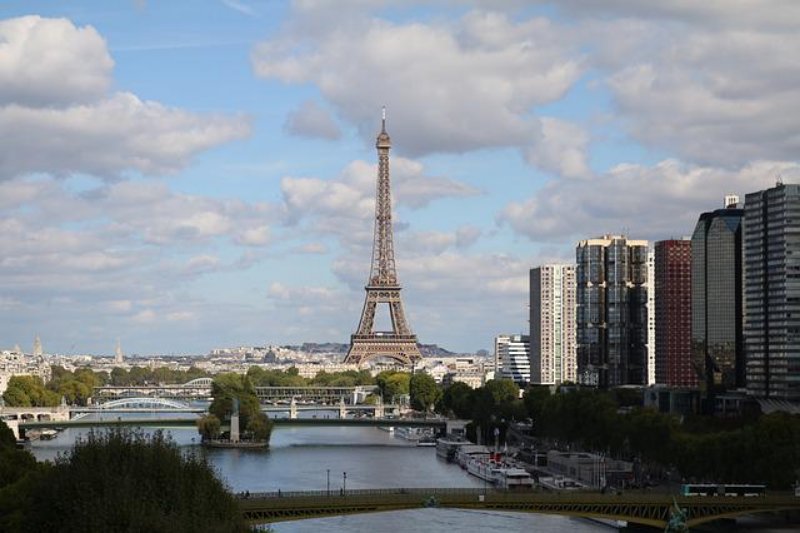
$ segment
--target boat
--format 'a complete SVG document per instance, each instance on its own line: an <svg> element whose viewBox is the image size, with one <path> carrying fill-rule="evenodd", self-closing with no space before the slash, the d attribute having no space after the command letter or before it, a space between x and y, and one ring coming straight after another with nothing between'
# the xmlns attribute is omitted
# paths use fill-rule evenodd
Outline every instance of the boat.
<svg viewBox="0 0 800 533"><path fill-rule="evenodd" d="M525 470L521 468L512 467L496 469L495 485L499 488L509 490L521 490L532 489L534 486L534 481L530 474Z"/></svg>
<svg viewBox="0 0 800 533"><path fill-rule="evenodd" d="M497 477L497 470L501 469L495 462L481 458L474 458L467 463L467 472L490 483L495 484Z"/></svg>
<svg viewBox="0 0 800 533"><path fill-rule="evenodd" d="M541 487L546 489L559 491L564 490L579 490L586 489L587 486L573 479L563 476L558 475L554 476L540 476L538 480Z"/></svg>
<svg viewBox="0 0 800 533"><path fill-rule="evenodd" d="M490 456L490 451L485 445L476 445L471 443L469 444L464 444L458 448L455 454L455 462L463 468L467 468L467 464L474 459L481 459L488 460Z"/></svg>
<svg viewBox="0 0 800 533"><path fill-rule="evenodd" d="M432 436L423 436L417 441L416 446L421 447L435 447L438 441Z"/></svg>
<svg viewBox="0 0 800 533"><path fill-rule="evenodd" d="M451 436L447 436L436 439L436 452L437 456L449 462L454 462L457 451L460 447L471 443L463 438L461 437Z"/></svg>

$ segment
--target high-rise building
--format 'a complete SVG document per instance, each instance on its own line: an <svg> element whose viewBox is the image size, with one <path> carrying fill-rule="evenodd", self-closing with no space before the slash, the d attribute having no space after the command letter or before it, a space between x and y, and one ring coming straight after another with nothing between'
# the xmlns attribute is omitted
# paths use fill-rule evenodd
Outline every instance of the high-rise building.
<svg viewBox="0 0 800 533"><path fill-rule="evenodd" d="M744 272L746 383L748 392L756 397L786 400L800 400L800 185L780 183L775 187L746 195L744 213Z"/></svg>
<svg viewBox="0 0 800 533"><path fill-rule="evenodd" d="M692 253L691 240L686 238L659 241L655 243L655 274L654 278L656 331L655 360L656 383L679 387L696 387L698 383L697 374L692 364L691 322L691 275Z"/></svg>
<svg viewBox="0 0 800 533"><path fill-rule="evenodd" d="M493 368L495 377L499 377L503 365L502 358L501 347L511 341L511 335L502 334L495 337L494 354L494 361Z"/></svg>
<svg viewBox="0 0 800 533"><path fill-rule="evenodd" d="M530 270L530 360L531 384L557 384L576 381L575 305L575 265L544 265Z"/></svg>
<svg viewBox="0 0 800 533"><path fill-rule="evenodd" d="M576 250L576 332L578 371L578 382L604 388L629 384L644 384L647 379L648 335L648 242L644 240L630 240L620 235L606 235L598 238L579 241Z"/></svg>
<svg viewBox="0 0 800 533"><path fill-rule="evenodd" d="M692 236L692 271L691 275L692 291L692 354L693 364L708 394L713 395L715 390L740 387L744 386L744 351L742 321L743 314L742 291L742 233L741 226L744 210L737 207L738 197L726 197L724 208L701 214Z"/></svg>
<svg viewBox="0 0 800 533"><path fill-rule="evenodd" d="M500 335L496 340L496 344L501 362L501 366L499 378L512 380L519 385L527 385L530 381L529 338L524 335Z"/></svg>
<svg viewBox="0 0 800 533"><path fill-rule="evenodd" d="M654 385L656 382L656 326L655 311L656 307L655 276L655 252L653 248L649 248L647 259L647 349L646 380L646 385Z"/></svg>

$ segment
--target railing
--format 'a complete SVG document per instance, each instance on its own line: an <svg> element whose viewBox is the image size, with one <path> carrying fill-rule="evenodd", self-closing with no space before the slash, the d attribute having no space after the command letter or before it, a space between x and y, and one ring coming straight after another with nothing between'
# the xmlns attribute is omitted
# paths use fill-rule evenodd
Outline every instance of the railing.
<svg viewBox="0 0 800 533"><path fill-rule="evenodd" d="M355 497L397 495L413 495L428 496L445 495L464 496L488 494L498 494L508 492L492 488L485 489L479 488L393 488L371 489L351 489L343 490L337 487L335 490L293 491L251 492L236 494L241 499L260 499L301 497L318 498L338 498L349 496ZM533 490L526 491L515 491L516 493L523 492L536 492Z"/></svg>

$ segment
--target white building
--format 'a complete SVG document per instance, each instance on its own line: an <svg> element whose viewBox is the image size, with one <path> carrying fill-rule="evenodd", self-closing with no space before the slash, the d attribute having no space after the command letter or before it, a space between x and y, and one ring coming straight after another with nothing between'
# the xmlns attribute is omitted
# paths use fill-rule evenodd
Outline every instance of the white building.
<svg viewBox="0 0 800 533"><path fill-rule="evenodd" d="M656 381L656 317L655 294L655 252L654 248L649 248L647 260L648 268L647 277L648 281L647 294L647 314L648 318L647 349L647 358L646 385L654 385Z"/></svg>
<svg viewBox="0 0 800 533"><path fill-rule="evenodd" d="M496 346L501 364L501 368L498 377L502 379L511 379L516 383L521 385L530 383L529 338L525 335L501 335L496 338Z"/></svg>
<svg viewBox="0 0 800 533"><path fill-rule="evenodd" d="M4 393L11 377L15 375L26 375L39 376L45 384L52 378L52 371L49 362L45 360L43 356L30 356L26 355L17 347L13 350L6 350L0 351L0 396Z"/></svg>
<svg viewBox="0 0 800 533"><path fill-rule="evenodd" d="M576 355L575 318L575 265L553 264L538 267L530 270L530 354L531 383L555 385L565 382L575 382L577 369Z"/></svg>

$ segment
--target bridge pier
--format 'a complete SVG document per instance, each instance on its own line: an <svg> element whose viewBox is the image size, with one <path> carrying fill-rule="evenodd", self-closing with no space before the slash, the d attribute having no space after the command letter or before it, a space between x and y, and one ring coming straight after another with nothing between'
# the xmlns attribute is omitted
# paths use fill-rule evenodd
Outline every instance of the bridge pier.
<svg viewBox="0 0 800 533"><path fill-rule="evenodd" d="M297 419L298 415L297 403L295 398L292 398L291 402L290 403L289 414L289 418L292 419Z"/></svg>
<svg viewBox="0 0 800 533"><path fill-rule="evenodd" d="M381 397L379 395L379 399L378 402L375 407L374 413L374 417L377 418L384 418L385 413L384 410L384 405Z"/></svg>
<svg viewBox="0 0 800 533"><path fill-rule="evenodd" d="M21 433L19 429L19 420L4 420L5 424L9 427L17 440L21 439L20 435ZM24 435L24 431L22 434Z"/></svg>
<svg viewBox="0 0 800 533"><path fill-rule="evenodd" d="M346 410L345 405L344 398L340 398L339 409L339 418L342 419L346 418Z"/></svg>

